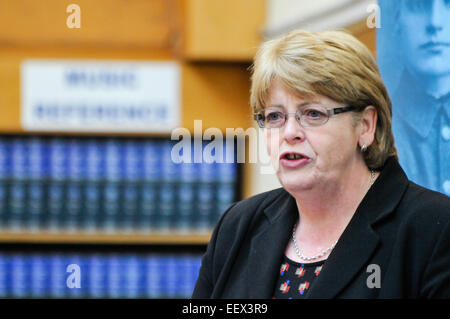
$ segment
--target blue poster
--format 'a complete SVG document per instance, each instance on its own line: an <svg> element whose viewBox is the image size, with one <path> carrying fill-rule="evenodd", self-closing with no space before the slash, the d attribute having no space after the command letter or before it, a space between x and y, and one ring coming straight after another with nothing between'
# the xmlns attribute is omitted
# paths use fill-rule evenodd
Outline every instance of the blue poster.
<svg viewBox="0 0 450 319"><path fill-rule="evenodd" d="M382 75L392 100L393 110L393 130L400 163L410 180L422 186L450 195L450 0L380 0L381 26L377 30L377 57Z"/></svg>

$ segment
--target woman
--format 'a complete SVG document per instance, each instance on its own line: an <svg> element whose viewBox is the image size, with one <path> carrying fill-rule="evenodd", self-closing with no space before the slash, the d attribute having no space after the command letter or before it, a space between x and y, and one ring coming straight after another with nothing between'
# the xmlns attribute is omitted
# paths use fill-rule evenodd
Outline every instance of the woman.
<svg viewBox="0 0 450 319"><path fill-rule="evenodd" d="M420 187L408 180L398 163L391 127L391 103L375 62L368 49L351 35L339 31L313 33L294 31L282 37L264 43L255 58L252 77L251 102L258 124L265 129L267 148L282 188L260 194L233 204L223 215L215 229L203 260L198 280L193 294L194 298L391 298L450 297L450 199L446 196Z"/></svg>

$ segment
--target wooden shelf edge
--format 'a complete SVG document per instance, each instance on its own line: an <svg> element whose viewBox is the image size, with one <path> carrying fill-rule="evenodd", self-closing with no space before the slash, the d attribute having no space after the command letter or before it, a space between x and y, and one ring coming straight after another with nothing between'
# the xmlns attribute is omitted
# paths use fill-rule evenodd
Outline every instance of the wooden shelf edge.
<svg viewBox="0 0 450 319"><path fill-rule="evenodd" d="M146 234L126 233L84 233L80 232L68 233L61 233L39 232L34 233L26 232L19 232L15 233L2 231L0 234L0 243L28 243L33 244L38 243L49 243L56 244L60 243L69 244L113 244L168 244L173 245L206 244L210 241L211 232L203 232L199 233L189 232L170 231L166 232L154 232Z"/></svg>

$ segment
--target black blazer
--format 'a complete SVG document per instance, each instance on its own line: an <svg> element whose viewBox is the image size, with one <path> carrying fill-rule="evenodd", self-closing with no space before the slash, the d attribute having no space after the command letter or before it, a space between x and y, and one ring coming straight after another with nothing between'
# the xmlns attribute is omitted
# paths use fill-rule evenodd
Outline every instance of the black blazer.
<svg viewBox="0 0 450 319"><path fill-rule="evenodd" d="M379 177L364 198L327 260L319 276L308 291L307 298L450 298L450 197L421 187L409 181L394 157L388 159ZM192 298L272 298L286 246L291 237L291 230L299 214L295 200L283 187L275 190L260 194L233 204L223 215L214 230L202 263L199 275ZM379 289L375 280L376 272L381 276Z"/></svg>

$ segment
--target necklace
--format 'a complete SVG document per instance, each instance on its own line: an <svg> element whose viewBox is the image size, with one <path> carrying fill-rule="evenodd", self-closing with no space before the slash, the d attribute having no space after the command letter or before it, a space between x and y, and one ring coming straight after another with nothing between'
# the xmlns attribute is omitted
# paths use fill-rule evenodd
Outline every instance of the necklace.
<svg viewBox="0 0 450 319"><path fill-rule="evenodd" d="M294 226L292 234L294 249L296 253L299 258L307 261L314 260L320 258L324 256L328 253L334 248L337 243L337 241L331 246L325 250L318 254L310 257L304 256L300 251L297 245L295 231L297 224L297 222Z"/></svg>
<svg viewBox="0 0 450 319"><path fill-rule="evenodd" d="M314 260L322 257L329 253L334 248L337 243L337 241L332 244L333 245L329 247L318 254L315 255L310 257L306 256L303 255L300 251L297 245L295 230L297 225L297 223L293 226L292 237L295 252L296 252L297 256L301 259L308 261ZM375 171L371 170L370 183L370 187L372 186L375 180L376 175Z"/></svg>

